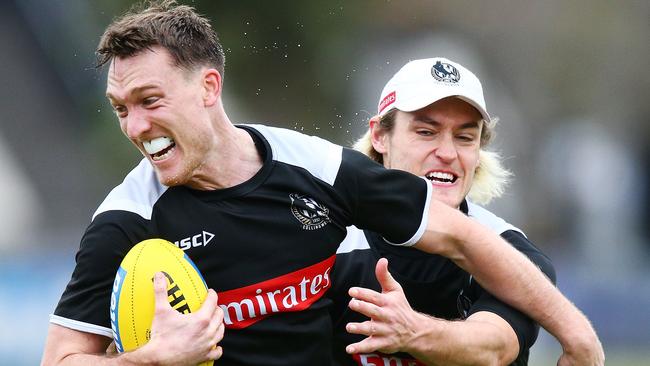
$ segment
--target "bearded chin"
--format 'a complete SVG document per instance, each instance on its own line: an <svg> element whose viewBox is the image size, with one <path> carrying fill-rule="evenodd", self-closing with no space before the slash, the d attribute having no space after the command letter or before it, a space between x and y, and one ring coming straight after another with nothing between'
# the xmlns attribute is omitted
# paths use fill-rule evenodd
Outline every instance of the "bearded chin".
<svg viewBox="0 0 650 366"><path fill-rule="evenodd" d="M201 162L190 161L178 166L174 167L174 169L161 170L155 169L155 171L158 181L162 184L169 187L187 185L191 185L193 178L196 176L197 172L200 172L203 165Z"/></svg>
<svg viewBox="0 0 650 366"><path fill-rule="evenodd" d="M186 184L184 183L188 180L183 178L187 176L183 174L180 174L164 175L157 171L156 170L156 174L159 181L162 184L169 187L177 186Z"/></svg>

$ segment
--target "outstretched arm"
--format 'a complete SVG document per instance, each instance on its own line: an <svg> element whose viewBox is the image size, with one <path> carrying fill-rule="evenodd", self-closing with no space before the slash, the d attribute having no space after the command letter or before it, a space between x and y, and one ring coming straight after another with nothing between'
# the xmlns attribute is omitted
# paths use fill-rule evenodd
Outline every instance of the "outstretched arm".
<svg viewBox="0 0 650 366"><path fill-rule="evenodd" d="M528 315L559 340L564 351L557 365L580 365L599 366L604 364L604 352L596 333L587 318L565 297L553 285L530 260L516 250L495 233L467 217L457 210L453 209L438 201L432 200L429 207L429 217L427 229L415 247L426 252L446 256L468 272L488 291L500 299Z"/></svg>
<svg viewBox="0 0 650 366"><path fill-rule="evenodd" d="M222 353L221 347L214 347L223 337L224 326L222 309L217 305L217 294L210 289L202 306L196 313L182 314L173 309L168 303L166 278L158 272L154 278L155 312L151 330L151 341L136 350L118 355L105 353L111 340L103 336L78 331L54 324L50 325L41 365L146 365L197 364L205 361L218 359Z"/></svg>
<svg viewBox="0 0 650 366"><path fill-rule="evenodd" d="M356 287L349 290L353 299L350 303L350 308L369 317L368 321L361 323L349 323L346 328L349 332L368 336L365 339L346 348L347 353L369 353L377 351L385 353L406 352L427 365L483 365L508 364L516 358L519 349L518 340L513 330L506 321L495 314L484 312L474 314L464 321L451 321L440 319L414 311L410 306L399 283L390 274L387 267L388 260L381 258L376 267L376 275L382 289L381 294L372 290Z"/></svg>

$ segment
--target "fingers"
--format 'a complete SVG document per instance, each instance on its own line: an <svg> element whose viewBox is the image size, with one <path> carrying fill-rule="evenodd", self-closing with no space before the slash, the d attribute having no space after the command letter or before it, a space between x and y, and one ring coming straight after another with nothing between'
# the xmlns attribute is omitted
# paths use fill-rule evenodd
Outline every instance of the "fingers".
<svg viewBox="0 0 650 366"><path fill-rule="evenodd" d="M221 322L218 326L217 331L213 339L213 344L216 344L222 340L224 336L225 330L225 325L222 323Z"/></svg>
<svg viewBox="0 0 650 366"><path fill-rule="evenodd" d="M350 354L367 353L360 350L359 349L359 344L362 342L356 342L358 343L351 344L346 347L346 353ZM370 352L372 352L371 350Z"/></svg>
<svg viewBox="0 0 650 366"><path fill-rule="evenodd" d="M383 340L378 338L366 338L359 342L351 344L346 347L346 352L349 354L370 353L382 349L385 345Z"/></svg>
<svg viewBox="0 0 650 366"><path fill-rule="evenodd" d="M208 289L208 292L200 308L196 313L206 315L211 316L219 309L221 308L217 305L218 301L218 297L216 293L213 289Z"/></svg>
<svg viewBox="0 0 650 366"><path fill-rule="evenodd" d="M223 322L223 313L221 309L217 306L217 311L209 317L209 323L204 333L210 338L208 340L209 344L216 344L222 340L225 330L225 326Z"/></svg>
<svg viewBox="0 0 650 366"><path fill-rule="evenodd" d="M346 325L346 332L353 334L357 334L369 336L380 336L385 334L385 325L371 321L366 321L359 323L351 322Z"/></svg>
<svg viewBox="0 0 650 366"><path fill-rule="evenodd" d="M208 353L207 357L211 360L216 360L220 358L223 354L223 350L221 346L217 346Z"/></svg>
<svg viewBox="0 0 650 366"><path fill-rule="evenodd" d="M209 289L205 300L198 312L195 314L198 316L206 316L210 320L210 324L211 334L215 334L216 341L213 342L215 343L219 342L223 337L224 329L223 317L224 317L223 311L218 305L218 297L215 291L211 289Z"/></svg>
<svg viewBox="0 0 650 366"><path fill-rule="evenodd" d="M351 297L380 306L384 306L385 304L381 294L397 291L403 292L401 286L393 277L388 270L388 262L385 258L381 258L377 263L375 273L378 281L382 289L382 293L368 289L359 287L352 287L348 292Z"/></svg>
<svg viewBox="0 0 650 366"><path fill-rule="evenodd" d="M359 287L351 287L348 292L351 298L375 304L380 306L383 305L381 293L375 291L370 289Z"/></svg>
<svg viewBox="0 0 650 366"><path fill-rule="evenodd" d="M381 307L369 302L364 301L359 299L352 299L349 303L348 307L352 310L362 314L372 319L383 320L383 312Z"/></svg>
<svg viewBox="0 0 650 366"><path fill-rule="evenodd" d="M205 332L202 333L208 336L208 344L212 345L208 355L208 359L215 360L220 358L223 352L222 348L217 344L223 339L225 328L223 321L223 310L218 305L218 297L216 293L213 289L209 289L205 300L200 309L194 314L195 316L206 317L209 319L209 324L206 328Z"/></svg>
<svg viewBox="0 0 650 366"><path fill-rule="evenodd" d="M210 360L216 360L220 358L223 354L223 349L218 344L223 338L225 326L222 321L217 325L217 329L212 331L213 336L209 342L210 345L212 345L211 348L206 357Z"/></svg>
<svg viewBox="0 0 650 366"><path fill-rule="evenodd" d="M168 283L166 278L162 272L155 272L153 282L154 290L155 310L158 312L166 310L171 308L168 301L168 295L167 291Z"/></svg>
<svg viewBox="0 0 650 366"><path fill-rule="evenodd" d="M217 360L221 358L222 355L223 357L223 348L220 347L222 346L217 346L210 350L210 351L207 355L208 360Z"/></svg>
<svg viewBox="0 0 650 366"><path fill-rule="evenodd" d="M392 276L388 270L388 260L385 258L380 258L376 265L375 274L378 281L382 288L382 292L386 292L398 290L401 290L401 286Z"/></svg>

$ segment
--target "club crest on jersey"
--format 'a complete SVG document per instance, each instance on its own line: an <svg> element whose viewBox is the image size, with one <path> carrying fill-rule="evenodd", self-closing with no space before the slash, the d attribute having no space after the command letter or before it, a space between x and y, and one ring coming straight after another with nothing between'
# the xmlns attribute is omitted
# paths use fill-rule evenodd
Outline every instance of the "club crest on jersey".
<svg viewBox="0 0 650 366"><path fill-rule="evenodd" d="M314 230L322 228L330 222L329 213L329 209L314 200L313 198L295 193L291 193L289 197L291 201L291 211L295 218L301 223L304 230Z"/></svg>
<svg viewBox="0 0 650 366"><path fill-rule="evenodd" d="M431 70L432 76L437 80L442 82L455 83L459 82L460 78L460 74L458 70L452 65L448 63L444 63L438 60L433 66Z"/></svg>

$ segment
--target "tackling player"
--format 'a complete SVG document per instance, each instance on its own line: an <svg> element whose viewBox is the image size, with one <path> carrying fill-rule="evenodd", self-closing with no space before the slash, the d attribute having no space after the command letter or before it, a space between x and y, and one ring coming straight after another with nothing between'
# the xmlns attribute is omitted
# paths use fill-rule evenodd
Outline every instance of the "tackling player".
<svg viewBox="0 0 650 366"><path fill-rule="evenodd" d="M402 366L417 362L428 364L461 365L527 364L529 349L537 337L538 325L521 313L499 301L481 288L470 275L447 258L406 248L397 248L386 244L381 235L352 227L337 253L337 262L333 273L334 285L330 294L336 303L332 310L335 329L333 351L336 365L380 365L385 359ZM537 249L520 230L465 198L470 196L475 202L486 203L502 194L509 172L502 167L496 153L485 150L493 134L496 120L492 120L487 112L480 81L472 72L459 64L443 58L410 61L394 75L384 88L380 98L379 113L369 121L369 130L356 143L355 148L388 168L404 170L428 178L432 183L434 197L489 227L527 256L555 283L555 273L550 260ZM348 309L348 289L353 286L364 287L375 291L360 290ZM364 340L364 335L374 339L352 347L358 352L350 355L345 352L346 345ZM374 305L384 308L380 316L364 324L373 313ZM387 272L386 262L376 263L382 257L387 258L392 275ZM411 354L382 354L377 350L387 352L403 351ZM368 328L377 328L369 334Z"/></svg>

